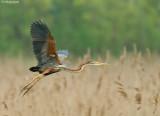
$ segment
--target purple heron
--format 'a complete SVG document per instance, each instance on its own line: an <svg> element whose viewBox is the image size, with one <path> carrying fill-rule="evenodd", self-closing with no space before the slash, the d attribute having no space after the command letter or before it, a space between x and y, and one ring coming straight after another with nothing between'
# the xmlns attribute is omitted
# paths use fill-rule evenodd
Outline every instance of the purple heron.
<svg viewBox="0 0 160 116"><path fill-rule="evenodd" d="M34 66L29 69L30 71L35 72L39 72L40 74L32 79L27 85L22 88L21 93L24 92L23 96L24 95L41 79L46 76L51 74L54 73L61 71L79 72L83 70L83 68L87 65L107 65L109 64L92 61L88 61L83 63L76 69L71 69L66 65L63 63L64 57L65 59L68 55L68 51L66 50L61 50L57 51L56 48L55 40L50 31L46 25L43 21L37 21L32 23L30 32L31 36L32 42L33 51L38 63L37 66Z"/></svg>

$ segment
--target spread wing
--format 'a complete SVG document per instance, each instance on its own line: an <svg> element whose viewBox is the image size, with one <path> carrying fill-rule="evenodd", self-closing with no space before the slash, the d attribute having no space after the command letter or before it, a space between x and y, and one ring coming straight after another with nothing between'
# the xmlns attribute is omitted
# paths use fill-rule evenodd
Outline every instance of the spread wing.
<svg viewBox="0 0 160 116"><path fill-rule="evenodd" d="M56 46L55 41L53 37L50 32L50 31L44 22L40 21L38 21L34 22L31 26L30 34L31 34L33 49L34 54L38 62L38 66L45 64L48 62L52 62L51 61L57 64L58 62L58 64L62 64L59 59L58 56L56 49Z"/></svg>

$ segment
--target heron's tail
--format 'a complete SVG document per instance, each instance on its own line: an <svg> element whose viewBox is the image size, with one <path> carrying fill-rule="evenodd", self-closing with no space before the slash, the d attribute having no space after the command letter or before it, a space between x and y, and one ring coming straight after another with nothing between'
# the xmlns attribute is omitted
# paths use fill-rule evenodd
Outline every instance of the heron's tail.
<svg viewBox="0 0 160 116"><path fill-rule="evenodd" d="M37 66L29 68L30 71L35 72L39 71L40 67L35 67Z"/></svg>

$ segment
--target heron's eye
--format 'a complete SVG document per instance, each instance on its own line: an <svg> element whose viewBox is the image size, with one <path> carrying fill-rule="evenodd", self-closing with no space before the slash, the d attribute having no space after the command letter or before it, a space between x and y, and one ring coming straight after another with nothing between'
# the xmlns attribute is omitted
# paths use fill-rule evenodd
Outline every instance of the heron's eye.
<svg viewBox="0 0 160 116"><path fill-rule="evenodd" d="M88 63L96 63L96 61L88 61Z"/></svg>
<svg viewBox="0 0 160 116"><path fill-rule="evenodd" d="M91 63L93 61L88 61L88 63Z"/></svg>

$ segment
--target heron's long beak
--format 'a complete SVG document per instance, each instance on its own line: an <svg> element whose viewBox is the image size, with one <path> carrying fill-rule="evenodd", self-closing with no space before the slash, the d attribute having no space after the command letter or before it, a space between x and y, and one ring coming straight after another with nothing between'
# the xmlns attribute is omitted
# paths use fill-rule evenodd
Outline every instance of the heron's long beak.
<svg viewBox="0 0 160 116"><path fill-rule="evenodd" d="M108 65L110 64L104 63L99 63L99 62L95 64L100 65Z"/></svg>

